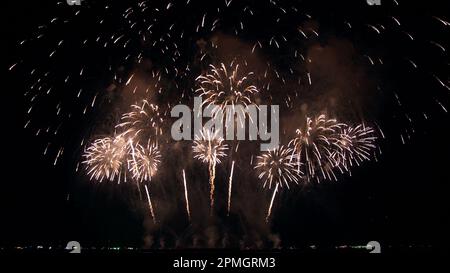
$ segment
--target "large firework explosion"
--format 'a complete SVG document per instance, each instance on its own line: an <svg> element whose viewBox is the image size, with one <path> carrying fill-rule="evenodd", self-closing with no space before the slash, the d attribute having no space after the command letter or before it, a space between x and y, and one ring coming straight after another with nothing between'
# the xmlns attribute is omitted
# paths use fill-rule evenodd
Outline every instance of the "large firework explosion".
<svg viewBox="0 0 450 273"><path fill-rule="evenodd" d="M448 64L448 18L434 15L421 17L419 27L412 22L418 19L398 14L396 9L403 4L393 0L392 13L382 13L378 16L356 16L336 15L297 1L217 1L209 3L198 0L174 1L86 1L81 6L69 6L63 1L57 4L58 14L39 26L33 34L18 41L18 50L23 53L8 69L21 77L27 106L24 127L42 143L43 154L54 164L77 165L80 160L73 162L72 155L80 152L74 146L85 152L80 158L86 167L84 174L92 180L122 180L128 177L141 181L149 181L158 168L166 168L160 154L174 162L192 147L192 143L174 143L163 129L171 121L160 111L178 103L190 104L194 96L200 94L204 100L204 105L215 104L222 109L228 105L279 104L285 108L281 121L288 120L282 132L285 138L293 136L290 164L294 164L303 175L297 182L337 180L336 172L346 173L370 159L378 146L377 139L406 142L423 126L424 122L447 111L449 83L448 76L433 68ZM216 165L225 154L225 141L209 140L204 136L193 144L195 158L208 165L211 207L214 199ZM189 189L193 189L188 168L193 166L189 161L183 168L184 195L190 219L196 207L188 205ZM240 159L246 156L243 150L233 159L228 178L230 191L235 166L248 172L253 166ZM398 79L398 84L388 80L402 69L409 77ZM427 87L427 93L410 93L411 88L418 85ZM158 153L156 144L168 143L166 151ZM108 115L122 115L120 122L108 120ZM387 51L384 40L392 41ZM420 57L422 52L427 52L427 60ZM91 143L85 141L103 136ZM393 121L397 126L384 126ZM168 180L167 187L175 188Z"/></svg>

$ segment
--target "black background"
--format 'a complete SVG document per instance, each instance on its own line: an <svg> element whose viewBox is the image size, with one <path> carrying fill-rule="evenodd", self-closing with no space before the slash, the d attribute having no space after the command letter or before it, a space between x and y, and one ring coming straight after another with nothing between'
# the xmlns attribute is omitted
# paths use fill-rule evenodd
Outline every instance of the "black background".
<svg viewBox="0 0 450 273"><path fill-rule="evenodd" d="M377 240L392 250L420 251L443 250L448 242L449 218L449 161L450 143L448 135L449 115L440 113L419 128L407 144L402 146L399 140L383 144L383 154L378 162L370 164L354 172L353 176L340 183L326 183L298 193L296 198L288 198L283 208L278 211L273 226L287 246L303 247L310 245L320 245L331 246L345 244L365 244L372 240ZM1 199L1 221L0 246L33 245L63 245L70 240L78 240L88 245L109 245L142 246L142 225L139 217L130 212L125 201L115 198L114 193L99 192L88 185L73 185L73 181L65 168L56 168L41 156L41 150L36 147L33 136L23 129L23 117L26 110L22 98L23 90L16 87L16 79L6 75L3 87L4 98L2 102L5 112L2 116L3 158L0 189ZM52 14L53 3L40 1L2 3L3 18L8 18L3 25L2 41L6 39L8 47L3 51L6 56L7 64L2 70L10 66L17 57L15 44L29 32L31 28ZM433 14L450 15L444 4L406 4L403 12L411 14ZM319 1L316 8L326 5L328 11L348 12L352 9L363 8L358 4L356 8L349 3L338 5ZM84 201L66 202L67 195L75 188ZM427 94L423 86L415 86L410 92ZM369 11L364 7L364 12L384 12L380 11ZM407 78L406 73L397 79Z"/></svg>

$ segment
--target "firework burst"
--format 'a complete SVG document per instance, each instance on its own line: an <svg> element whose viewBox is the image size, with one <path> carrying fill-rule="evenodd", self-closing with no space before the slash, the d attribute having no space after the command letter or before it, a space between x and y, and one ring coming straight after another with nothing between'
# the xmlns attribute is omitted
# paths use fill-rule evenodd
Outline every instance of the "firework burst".
<svg viewBox="0 0 450 273"><path fill-rule="evenodd" d="M205 129L203 129L200 133L199 137L196 136L196 140L194 141L193 150L194 154L195 154L194 158L208 164L213 163L221 163L221 158L226 156L227 145L223 143L224 139L219 136L219 130L214 131Z"/></svg>
<svg viewBox="0 0 450 273"><path fill-rule="evenodd" d="M197 79L198 84L200 87L197 91L203 99L203 104L209 106L215 105L214 111L224 111L230 105L235 111L235 106L238 105L243 106L237 112L241 118L245 117L245 113L240 113L245 107L251 104L254 104L256 94L259 93L258 88L252 84L254 72L251 72L246 74L239 71L239 65L233 62L227 66L223 63L218 67L211 65L208 74L199 76Z"/></svg>
<svg viewBox="0 0 450 273"><path fill-rule="evenodd" d="M343 126L340 134L340 138L338 142L340 149L334 153L333 157L337 163L337 167L346 171L350 171L350 168L354 166L358 166L364 161L370 160L373 153L377 146L376 146L375 142L377 138L374 134L374 130L370 127L366 127L361 124L355 126Z"/></svg>
<svg viewBox="0 0 450 273"><path fill-rule="evenodd" d="M156 145L149 144L145 147L137 143L132 149L132 159L129 159L129 163L130 169L133 175L133 178L140 182L145 181L150 181L153 176L157 173L159 165L161 161L161 155L159 150Z"/></svg>
<svg viewBox="0 0 450 273"><path fill-rule="evenodd" d="M268 188L270 189L278 184L282 187L284 185L289 189L289 184L293 182L297 184L299 180L301 173L298 167L299 162L296 159L296 155L292 156L293 150L292 148L281 146L281 147L268 151L257 157L257 163L254 168L259 171L258 178L263 181L263 188Z"/></svg>
<svg viewBox="0 0 450 273"><path fill-rule="evenodd" d="M293 145L293 155L296 155L299 163L298 168L302 166L305 174L305 179L308 181L315 179L319 182L322 179L336 179L333 168L337 165L334 154L335 150L340 149L340 135L339 133L344 124L338 122L334 119L329 119L323 114L315 118L306 117L306 122L304 128L296 130L296 137L289 143Z"/></svg>
<svg viewBox="0 0 450 273"><path fill-rule="evenodd" d="M139 105L136 104L131 106L132 111L125 113L122 117L122 122L115 127L124 130L123 135L129 137L133 139L142 139L147 140L149 139L156 143L156 139L163 134L163 128L164 119L162 115L159 110L159 106L154 104L149 103L147 100L143 100L141 104Z"/></svg>
<svg viewBox="0 0 450 273"><path fill-rule="evenodd" d="M122 172L123 163L127 153L126 148L126 141L120 137L113 138L107 137L105 138L97 139L86 149L83 156L85 159L82 163L86 165L87 173L90 177L91 180L94 179L101 182L105 179L112 181L116 178L120 179Z"/></svg>
<svg viewBox="0 0 450 273"><path fill-rule="evenodd" d="M205 129L201 131L199 138L197 135L193 146L194 158L199 160L208 165L209 176L210 184L210 202L211 214L214 204L215 177L215 172L216 164L221 162L220 158L225 157L226 155L227 145L223 143L224 139L219 136L219 130L214 131Z"/></svg>
<svg viewBox="0 0 450 273"><path fill-rule="evenodd" d="M271 189L274 184L275 187L266 216L266 223L271 215L274 200L279 188L285 185L289 190L289 184L294 183L298 184L302 174L297 165L300 164L295 155L292 155L294 149L282 146L275 149L264 153L260 156L257 157L257 163L254 168L259 172L258 178L263 181L263 188L267 188Z"/></svg>
<svg viewBox="0 0 450 273"><path fill-rule="evenodd" d="M133 177L137 183L136 184L140 194L141 193L140 189L139 182L147 181L151 181L151 178L156 174L159 165L161 161L161 156L159 151L156 145L150 144L150 138L146 147L143 146L138 143L134 144L132 139L129 139L128 144L128 151L130 155L128 162L128 171L131 172ZM145 183L145 189L148 203L152 218L154 223L157 222L152 202L149 193L148 187Z"/></svg>

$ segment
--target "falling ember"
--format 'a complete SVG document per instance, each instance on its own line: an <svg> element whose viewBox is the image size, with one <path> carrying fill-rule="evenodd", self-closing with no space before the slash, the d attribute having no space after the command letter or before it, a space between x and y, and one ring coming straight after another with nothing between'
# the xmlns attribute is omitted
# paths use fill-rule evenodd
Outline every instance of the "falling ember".
<svg viewBox="0 0 450 273"><path fill-rule="evenodd" d="M154 211L151 200L148 189L147 185L145 185L145 188L147 197L150 210L152 217L154 223L156 224L157 221L156 220L155 216Z"/></svg>
<svg viewBox="0 0 450 273"><path fill-rule="evenodd" d="M134 74L132 74L127 81L125 85L129 85L131 81L134 76Z"/></svg>
<svg viewBox="0 0 450 273"><path fill-rule="evenodd" d="M188 216L190 222L191 218L189 203L188 194L186 179L185 172L184 168L182 172L183 174L184 187L185 199L186 205L186 209Z"/></svg>
<svg viewBox="0 0 450 273"><path fill-rule="evenodd" d="M14 69L14 67L18 64L17 63L13 64L12 66L10 66L8 70L10 71Z"/></svg>
<svg viewBox="0 0 450 273"><path fill-rule="evenodd" d="M232 183L234 167L235 161L233 161L232 164L229 180L228 195L228 200L227 211L227 215L229 215L231 206L231 201L232 187Z"/></svg>
<svg viewBox="0 0 450 273"><path fill-rule="evenodd" d="M273 203L278 190L278 185L280 184L277 184L274 190L271 200L267 213L265 221L268 222L269 219L272 212Z"/></svg>

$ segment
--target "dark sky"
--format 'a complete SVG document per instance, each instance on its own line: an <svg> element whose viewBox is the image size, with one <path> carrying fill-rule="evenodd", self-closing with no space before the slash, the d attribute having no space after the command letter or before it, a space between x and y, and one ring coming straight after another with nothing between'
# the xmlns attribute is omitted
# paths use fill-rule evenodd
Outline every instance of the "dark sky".
<svg viewBox="0 0 450 273"><path fill-rule="evenodd" d="M252 233L265 233L256 237L264 241L270 241L271 236L280 237L283 247L317 245L364 244L374 239L398 249L406 249L410 245L417 250L441 249L448 241L449 220L448 195L450 176L448 171L450 144L448 140L449 118L440 107L431 104L437 96L449 107L448 90L440 90L430 74L430 70L448 82L449 76L448 58L450 27L440 28L428 21L433 14L450 19L449 9L442 4L424 4L413 6L402 2L399 8L384 0L382 7L367 7L363 1L338 2L309 1L291 1L292 5L302 7L311 12L315 20L307 24L320 24L321 40L304 47L314 57L314 46L330 52L319 65L311 68L328 75L325 67L337 78L325 84L346 90L361 73L363 87L374 91L377 85L388 91L396 90L406 103L400 111L387 95L372 99L370 91L359 100L371 102L363 107L370 117L380 122L388 137L380 143L382 152L378 159L352 171L352 177L344 176L337 182L328 182L284 192L275 206L275 214L270 228L247 223L251 218L234 214L230 219L219 217L211 223L190 226L186 223L182 204L172 204L179 212L166 221L164 226L154 229L150 227L146 207L139 203L135 190L124 186L112 187L105 184L98 185L73 172L73 163L80 154L75 148L80 138L93 124L84 120L67 127L63 138L67 146L65 153L71 155L55 167L52 160L42 156L42 141L23 128L28 106L22 95L26 89L28 79L23 70L13 73L6 71L3 106L4 135L3 164L0 209L1 216L0 245L41 244L64 244L69 240L79 240L85 245L98 245L113 244L139 246L148 245L148 241L164 238L169 246L174 243L174 237L186 238L207 236L204 230L216 225L224 227L217 230L220 238L224 229L231 236L252 238ZM34 32L36 26L54 16L56 10L52 1L48 3L10 1L2 10L6 19L2 36L7 43L5 70L25 55L40 62L39 54L48 54L50 48L44 43L23 53L16 43ZM408 43L396 35L386 34L382 41L372 41L373 37L357 30L350 35L336 24L344 19L354 22L355 28L363 28L367 23L391 15L399 16L407 29L425 41L435 38L448 49L443 56L436 55L421 43ZM402 144L399 132L408 125L399 117L403 111L420 114L423 107L430 117L427 121L417 121L414 126L415 130L406 144ZM85 56L76 51L64 61L85 62L95 67L104 67L116 58L92 50ZM385 67L379 71L363 66L351 56L362 52L383 55L387 61ZM250 32L240 40L247 42L274 30L261 16L254 24L261 25L260 32ZM404 65L404 56L410 56L424 67L422 72L412 73ZM103 88L108 76L99 72L96 79L82 84L92 84L99 88ZM192 179L208 179L200 165L194 165ZM172 169L168 166L164 171L166 181L176 179L174 173L179 171L175 162ZM74 30L74 40L84 33L96 32L86 24ZM265 53L276 61L281 68L285 65L282 58L270 50ZM340 46L342 41L348 41L354 49L343 52ZM155 190L171 195L179 189L165 189L162 185ZM267 199L251 201L252 206L266 206ZM222 169L218 174L219 180L226 181L228 173ZM91 117L109 112L111 107L95 112ZM45 120L49 115L44 109L37 119ZM49 69L58 69L61 63L48 63ZM189 21L185 14L178 10L180 19ZM331 65L343 63L342 70ZM249 175L242 169L244 181ZM105 31L117 27L107 25ZM341 81L347 74L350 80ZM336 63L329 60L336 55ZM324 86L316 85L318 91ZM333 38L339 41L333 45ZM203 12L191 16L201 16Z"/></svg>

